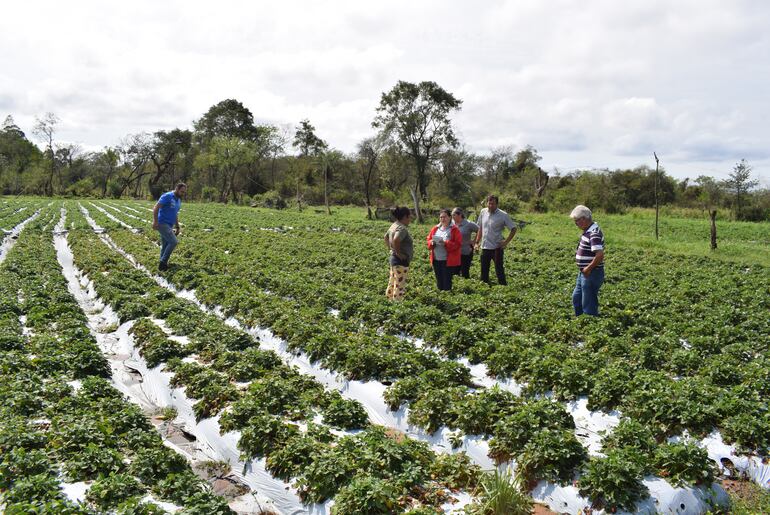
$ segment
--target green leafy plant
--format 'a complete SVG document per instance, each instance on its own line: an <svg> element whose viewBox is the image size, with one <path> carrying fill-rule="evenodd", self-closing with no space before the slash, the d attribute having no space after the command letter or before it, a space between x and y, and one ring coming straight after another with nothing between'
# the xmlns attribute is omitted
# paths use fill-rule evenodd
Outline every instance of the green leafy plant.
<svg viewBox="0 0 770 515"><path fill-rule="evenodd" d="M476 501L466 507L465 512L469 515L528 515L532 512L533 502L522 490L519 481L515 479L509 469L502 471L495 469L494 471L483 474L475 491Z"/></svg>
<svg viewBox="0 0 770 515"><path fill-rule="evenodd" d="M691 442L667 443L657 448L654 458L654 463L658 474L676 486L689 485L711 484L714 480L716 473L716 465L709 457L706 450Z"/></svg>
<svg viewBox="0 0 770 515"><path fill-rule="evenodd" d="M387 481L379 478L365 475L355 477L348 485L341 488L339 492L335 497L335 503L332 509L332 515L384 515L394 513L397 509L400 492Z"/></svg>
<svg viewBox="0 0 770 515"><path fill-rule="evenodd" d="M137 479L132 476L125 474L113 474L99 478L91 485L86 494L86 499L98 508L103 509L111 509L126 501L143 493L144 489Z"/></svg>
<svg viewBox="0 0 770 515"><path fill-rule="evenodd" d="M529 440L517 458L518 473L528 481L533 481L543 479L564 484L572 481L575 473L580 469L587 457L587 452L583 446L576 438L572 430L560 430L542 429Z"/></svg>
<svg viewBox="0 0 770 515"><path fill-rule="evenodd" d="M649 494L647 487L641 482L647 465L645 457L637 450L631 448L611 449L604 458L591 458L584 472L579 481L580 494L588 497L593 500L593 506L613 512L620 508L633 513L637 502Z"/></svg>

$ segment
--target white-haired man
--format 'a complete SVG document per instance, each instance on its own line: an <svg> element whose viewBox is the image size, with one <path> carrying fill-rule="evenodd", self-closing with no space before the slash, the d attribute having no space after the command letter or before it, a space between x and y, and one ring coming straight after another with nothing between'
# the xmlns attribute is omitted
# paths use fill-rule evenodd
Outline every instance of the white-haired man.
<svg viewBox="0 0 770 515"><path fill-rule="evenodd" d="M576 284L572 297L573 305L576 316L585 315L599 316L598 292L604 281L604 236L598 224L592 220L592 214L589 208L579 204L573 210L570 215L574 222L583 232L579 240L576 252L576 261L579 271L577 275Z"/></svg>

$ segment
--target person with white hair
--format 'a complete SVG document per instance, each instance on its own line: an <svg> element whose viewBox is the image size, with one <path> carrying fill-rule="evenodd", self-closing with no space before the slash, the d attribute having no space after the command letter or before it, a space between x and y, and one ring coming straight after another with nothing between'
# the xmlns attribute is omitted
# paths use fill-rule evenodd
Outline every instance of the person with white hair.
<svg viewBox="0 0 770 515"><path fill-rule="evenodd" d="M578 205L572 211L570 216L574 222L583 232L578 243L575 259L579 270L577 275L576 284L572 297L573 305L576 316L585 315L599 316L599 304L598 297L599 291L604 281L604 236L598 224L593 221L590 209L583 205Z"/></svg>

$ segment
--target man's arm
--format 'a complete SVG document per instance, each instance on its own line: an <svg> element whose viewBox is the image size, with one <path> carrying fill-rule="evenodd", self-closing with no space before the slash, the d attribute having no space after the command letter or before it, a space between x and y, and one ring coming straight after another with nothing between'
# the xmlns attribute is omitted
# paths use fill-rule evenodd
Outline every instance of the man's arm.
<svg viewBox="0 0 770 515"><path fill-rule="evenodd" d="M509 234L505 241L502 243L500 248L505 248L510 242L513 238L517 231L517 228L514 224L514 227L509 230Z"/></svg>
<svg viewBox="0 0 770 515"><path fill-rule="evenodd" d="M482 240L482 214L480 214L476 221L477 229L476 235L474 243L474 248L478 249Z"/></svg>
<svg viewBox="0 0 770 515"><path fill-rule="evenodd" d="M588 277L592 270L602 263L604 255L604 250L596 250L595 255L591 262L582 270L583 276Z"/></svg>
<svg viewBox="0 0 770 515"><path fill-rule="evenodd" d="M153 209L153 226L152 224L153 229L157 230L159 227L158 218L158 214L160 206L161 205L157 202Z"/></svg>

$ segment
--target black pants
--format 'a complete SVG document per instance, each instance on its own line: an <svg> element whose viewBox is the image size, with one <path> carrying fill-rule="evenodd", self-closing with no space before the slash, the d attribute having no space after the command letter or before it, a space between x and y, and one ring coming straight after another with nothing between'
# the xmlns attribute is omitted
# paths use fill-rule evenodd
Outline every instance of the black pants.
<svg viewBox="0 0 770 515"><path fill-rule="evenodd" d="M458 266L452 267L452 271L453 275L462 275L465 279L470 277L469 273L472 262L473 254L472 250L471 253L467 255L463 254L461 256L461 264Z"/></svg>
<svg viewBox="0 0 770 515"><path fill-rule="evenodd" d="M500 248L496 249L482 249L480 261L481 267L481 280L489 284L489 276L490 262L494 260L498 284L503 285L507 285L504 268L503 253L503 249Z"/></svg>
<svg viewBox="0 0 770 515"><path fill-rule="evenodd" d="M452 267L447 267L447 260L439 260L433 259L433 267L437 283L438 290L451 290L452 286Z"/></svg>

